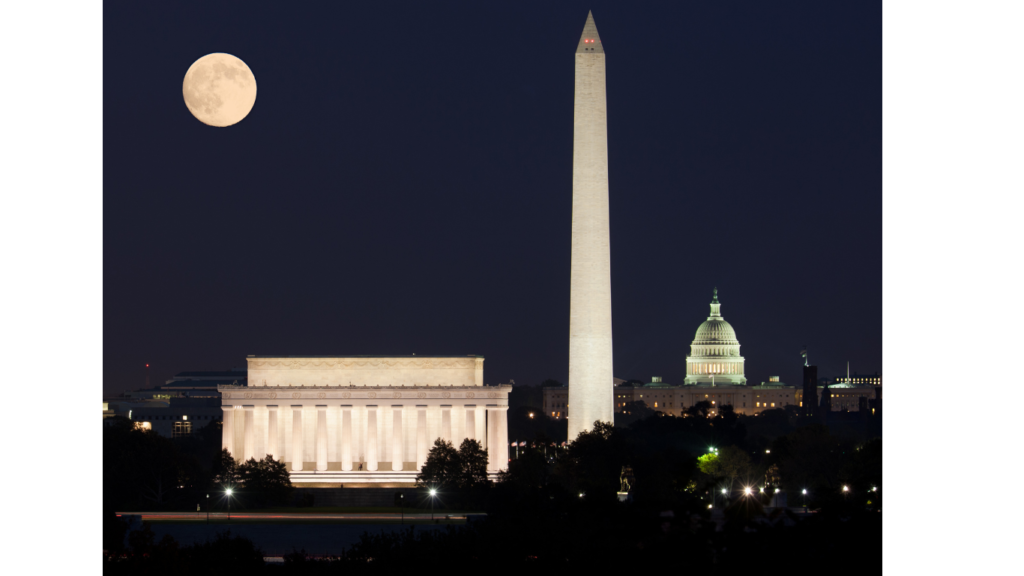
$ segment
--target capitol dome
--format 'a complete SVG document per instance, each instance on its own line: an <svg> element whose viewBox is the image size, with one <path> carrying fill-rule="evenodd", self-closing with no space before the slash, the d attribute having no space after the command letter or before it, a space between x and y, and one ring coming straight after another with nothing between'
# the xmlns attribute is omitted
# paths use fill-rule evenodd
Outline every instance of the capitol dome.
<svg viewBox="0 0 1024 576"><path fill-rule="evenodd" d="M687 375L684 384L741 385L745 385L744 360L740 353L740 345L733 327L722 317L716 287L711 305L711 314L698 328L691 346L691 353L687 357Z"/></svg>
<svg viewBox="0 0 1024 576"><path fill-rule="evenodd" d="M713 343L738 344L735 331L729 323L720 317L713 319L709 319L700 325L696 333L694 343L709 344Z"/></svg>

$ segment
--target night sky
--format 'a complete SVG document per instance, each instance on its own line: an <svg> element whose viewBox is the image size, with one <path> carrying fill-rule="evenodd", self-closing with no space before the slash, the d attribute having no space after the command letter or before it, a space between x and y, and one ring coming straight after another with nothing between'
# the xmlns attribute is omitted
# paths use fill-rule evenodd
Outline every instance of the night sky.
<svg viewBox="0 0 1024 576"><path fill-rule="evenodd" d="M724 315L737 331L750 383L775 375L799 385L804 343L821 376L882 371L882 31L880 2L664 2L261 3L107 2L104 17L104 393L143 387L149 362L154 386L177 372L244 367L246 355L484 355L487 384L567 381L574 68L573 55L591 8L607 55L614 362L616 377L682 383L688 349L717 285ZM196 59L211 52L230 52L248 63L258 83L257 103L245 121L228 128L209 128L191 116L182 99L183 74Z"/></svg>

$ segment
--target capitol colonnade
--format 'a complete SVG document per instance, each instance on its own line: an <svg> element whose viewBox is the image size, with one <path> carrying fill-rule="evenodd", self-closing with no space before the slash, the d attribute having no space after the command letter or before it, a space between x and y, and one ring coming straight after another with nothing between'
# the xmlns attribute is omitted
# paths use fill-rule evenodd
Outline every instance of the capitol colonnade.
<svg viewBox="0 0 1024 576"><path fill-rule="evenodd" d="M340 358L292 358L272 357L276 364L265 362L269 357L250 357L249 386L219 386L224 413L223 446L237 460L260 459L268 455L285 462L294 482L312 481L382 482L413 481L437 437L459 444L465 439L476 439L488 452L488 473L495 473L508 467L507 409L510 386L482 386L482 357L432 358L410 357ZM353 382L347 385L333 385L329 380ZM358 385L356 378L375 385ZM473 374L480 363L479 378Z"/></svg>

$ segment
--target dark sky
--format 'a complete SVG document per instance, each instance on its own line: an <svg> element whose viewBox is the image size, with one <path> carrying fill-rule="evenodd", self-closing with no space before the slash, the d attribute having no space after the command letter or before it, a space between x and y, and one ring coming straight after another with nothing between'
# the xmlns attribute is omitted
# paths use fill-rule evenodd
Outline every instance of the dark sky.
<svg viewBox="0 0 1024 576"><path fill-rule="evenodd" d="M573 119L573 57L588 10L592 8L607 56L613 315L615 376L682 383L690 341L707 314L713 286L719 287L723 315L736 329L751 383L774 375L798 385L803 343L822 374L882 371L881 6L879 2L592 2L228 3L104 3L104 393L142 387L149 362L154 385L179 371L244 367L246 354L319 355L485 355L485 382L530 384L567 378ZM258 81L257 103L245 121L228 128L211 128L194 119L181 99L183 74L196 59L210 52L229 52L246 61Z"/></svg>

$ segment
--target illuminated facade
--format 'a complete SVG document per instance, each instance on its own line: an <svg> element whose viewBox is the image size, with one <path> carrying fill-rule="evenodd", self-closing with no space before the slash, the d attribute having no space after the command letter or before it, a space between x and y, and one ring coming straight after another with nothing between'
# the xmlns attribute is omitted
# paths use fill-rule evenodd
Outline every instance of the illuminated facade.
<svg viewBox="0 0 1024 576"><path fill-rule="evenodd" d="M509 385L483 386L483 357L284 357L254 356L248 357L248 386L220 386L224 422L222 445L239 461L271 455L287 464L293 484L412 484L429 451L437 437L459 444L466 438L478 440L488 452L487 472L493 474L508 467L507 416Z"/></svg>
<svg viewBox="0 0 1024 576"><path fill-rule="evenodd" d="M877 372L876 373L869 375L854 374L846 375L834 378L832 384L849 384L857 386L882 386L882 375Z"/></svg>
<svg viewBox="0 0 1024 576"><path fill-rule="evenodd" d="M740 354L740 344L737 339L735 331L729 323L722 318L716 287L710 307L710 316L699 326L691 346L691 353L686 357L687 373L684 384L689 385L745 385L747 381L744 374L744 359Z"/></svg>
<svg viewBox="0 0 1024 576"><path fill-rule="evenodd" d="M592 14L588 14L575 56L575 78L573 131L573 194L571 233L568 401L572 415L568 423L568 438L573 439L599 421L610 423L614 420L610 254L606 81L605 76L605 54Z"/></svg>

